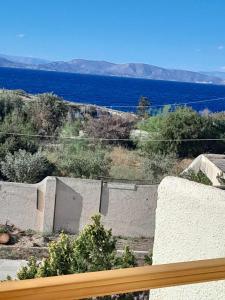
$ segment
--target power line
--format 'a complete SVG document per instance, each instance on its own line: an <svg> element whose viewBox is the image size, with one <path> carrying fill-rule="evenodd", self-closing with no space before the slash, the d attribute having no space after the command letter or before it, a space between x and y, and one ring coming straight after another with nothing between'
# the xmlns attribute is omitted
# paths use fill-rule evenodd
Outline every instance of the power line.
<svg viewBox="0 0 225 300"><path fill-rule="evenodd" d="M134 108L139 107L147 108L146 107L152 108L157 107L163 107L168 105L169 106L178 106L192 104L204 103L205 102L220 101L225 100L225 97L219 97L221 98L208 99L204 100L192 101L176 103L170 103L154 105L145 106L133 105L110 105L103 106L101 107L105 108L121 107L122 108L130 107Z"/></svg>
<svg viewBox="0 0 225 300"><path fill-rule="evenodd" d="M0 135L20 136L21 136L33 138L52 138L66 140L81 140L100 141L131 141L133 140L128 138L121 139L117 138L105 138L85 137L74 136L62 137L57 137L53 135L49 135L31 134L16 133L10 132L0 132ZM154 139L142 138L141 141L154 142L186 142L205 141L225 141L225 138L207 138L195 139L191 138L185 139ZM133 138L134 141L136 139L134 138Z"/></svg>

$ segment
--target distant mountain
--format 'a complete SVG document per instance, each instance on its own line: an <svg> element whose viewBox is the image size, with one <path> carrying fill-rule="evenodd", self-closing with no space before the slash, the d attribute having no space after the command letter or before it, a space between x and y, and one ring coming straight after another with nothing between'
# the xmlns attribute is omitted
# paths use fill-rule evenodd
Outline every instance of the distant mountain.
<svg viewBox="0 0 225 300"><path fill-rule="evenodd" d="M217 77L225 80L225 72L219 71L213 71L209 72L201 72L199 73L204 74L210 76L216 76Z"/></svg>
<svg viewBox="0 0 225 300"><path fill-rule="evenodd" d="M32 65L36 65L48 63L51 61L43 59L38 58L28 57L14 56L10 55L0 54L0 58L4 58L13 62L18 63Z"/></svg>
<svg viewBox="0 0 225 300"><path fill-rule="evenodd" d="M23 64L14 62L7 59L3 58L0 57L0 67L16 68L23 68L26 66Z"/></svg>
<svg viewBox="0 0 225 300"><path fill-rule="evenodd" d="M44 70L57 71L76 73L115 76L128 77L150 79L160 80L179 81L186 82L205 83L224 84L225 81L220 78L199 73L185 70L167 69L151 65L146 64L138 63L116 64L104 61L94 61L79 59L75 59L67 62L61 61L53 62L46 64L39 65L38 67Z"/></svg>
<svg viewBox="0 0 225 300"><path fill-rule="evenodd" d="M158 80L177 81L183 82L202 83L221 84L225 84L225 78L221 78L219 77L201 73L183 70L169 69L158 67L157 66L139 63L135 63L117 64L105 61L95 61L80 59L74 59L70 61L61 61L47 62L40 59L33 58L4 56L2 58L0 54L0 67L25 68L29 69L53 71L74 73L87 74L110 76L114 76L138 78Z"/></svg>

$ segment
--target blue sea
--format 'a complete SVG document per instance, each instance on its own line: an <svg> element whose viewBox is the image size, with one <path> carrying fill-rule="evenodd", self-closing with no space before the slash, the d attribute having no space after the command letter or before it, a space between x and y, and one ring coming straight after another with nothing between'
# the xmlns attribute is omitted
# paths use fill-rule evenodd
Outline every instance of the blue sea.
<svg viewBox="0 0 225 300"><path fill-rule="evenodd" d="M135 107L138 103L139 97L143 95L150 98L152 105L156 107L167 104L174 103L178 104L188 102L203 101L208 100L205 102L193 103L189 105L199 111L206 109L213 111L225 111L225 86L205 84L198 84L164 81L127 78L89 75L54 72L30 70L7 68L0 68L0 88L11 89L22 89L29 93L36 94L46 92L52 92L62 97L67 100L76 102L100 105L105 106L124 111L136 111Z"/></svg>

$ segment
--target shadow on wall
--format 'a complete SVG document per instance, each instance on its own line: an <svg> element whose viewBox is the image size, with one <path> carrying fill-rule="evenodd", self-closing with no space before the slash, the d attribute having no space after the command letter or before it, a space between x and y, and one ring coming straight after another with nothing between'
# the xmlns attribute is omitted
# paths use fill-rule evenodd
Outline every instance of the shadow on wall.
<svg viewBox="0 0 225 300"><path fill-rule="evenodd" d="M104 216L107 216L109 207L109 190L107 186L107 183L103 183L102 190L100 205L100 211L99 209L100 213Z"/></svg>
<svg viewBox="0 0 225 300"><path fill-rule="evenodd" d="M80 229L81 217L83 202L83 197L73 189L67 185L57 178L56 201L55 211L54 226L54 231L64 230L68 232L78 233Z"/></svg>

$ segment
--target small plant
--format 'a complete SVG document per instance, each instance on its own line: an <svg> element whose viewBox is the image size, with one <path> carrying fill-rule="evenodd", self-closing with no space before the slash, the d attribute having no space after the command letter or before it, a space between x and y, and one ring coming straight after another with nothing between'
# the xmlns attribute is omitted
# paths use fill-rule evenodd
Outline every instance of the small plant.
<svg viewBox="0 0 225 300"><path fill-rule="evenodd" d="M0 225L0 244L7 244L9 242L10 238L10 227L7 223L7 221L5 225Z"/></svg>
<svg viewBox="0 0 225 300"><path fill-rule="evenodd" d="M10 232L9 228L7 224L3 225L0 225L0 234L5 233L9 233Z"/></svg>
<svg viewBox="0 0 225 300"><path fill-rule="evenodd" d="M197 173L196 173L192 170L188 170L188 171L180 175L180 177L193 181L207 185L212 185L212 183L205 174L201 171L200 171Z"/></svg>
<svg viewBox="0 0 225 300"><path fill-rule="evenodd" d="M152 253L150 253L144 256L144 260L145 264L150 265L152 265Z"/></svg>
<svg viewBox="0 0 225 300"><path fill-rule="evenodd" d="M12 225L8 224L8 222L7 220L5 224L0 224L0 233L9 233L13 231L13 229L14 225Z"/></svg>
<svg viewBox="0 0 225 300"><path fill-rule="evenodd" d="M220 184L225 185L225 182L224 173L222 172L218 174L216 178L217 178Z"/></svg>

